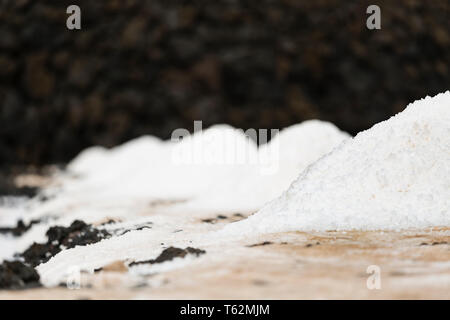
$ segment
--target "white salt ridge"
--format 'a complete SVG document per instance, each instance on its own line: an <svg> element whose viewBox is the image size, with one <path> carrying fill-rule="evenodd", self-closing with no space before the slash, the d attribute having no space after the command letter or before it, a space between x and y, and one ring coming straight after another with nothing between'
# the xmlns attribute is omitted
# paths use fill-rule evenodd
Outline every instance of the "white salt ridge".
<svg viewBox="0 0 450 320"><path fill-rule="evenodd" d="M329 123L318 121L308 121L284 130L267 145L258 150L257 145L238 130L226 125L218 125L184 139L180 143L166 142L149 136L142 137L110 150L94 147L83 152L69 164L69 169L81 177L77 179L70 178L62 181L62 191L56 198L34 208L27 219L35 219L55 212L61 216L80 218L80 215L92 222L114 213L120 217L126 216L127 207L133 206L133 212L145 211L149 203L160 199L174 201L173 205L158 207L158 211L182 212L186 211L210 213L219 212L255 212L266 202L280 195L289 185L295 176L307 165L320 157L349 136Z"/></svg>
<svg viewBox="0 0 450 320"><path fill-rule="evenodd" d="M62 251L47 262L38 266L37 269L41 277L41 282L46 286L53 286L57 285L70 274L71 270L74 266L78 267L80 270L92 273L97 269L116 261L123 261L128 262L139 261L143 261L156 258L166 247L171 246L183 248L194 245L198 242L196 239L202 238L205 233L202 225L189 225L185 218L175 220L162 216L152 216L153 223L152 229L145 229L138 231L131 231L122 235L103 240L94 244L83 246L78 246L74 248ZM208 250L209 246L208 240L202 243L202 249ZM173 231L183 225L183 232L175 232ZM186 264L193 261L187 260L180 264ZM172 264L161 266L171 268ZM136 272L145 271L138 268ZM150 273L156 269L151 268ZM163 240L164 245L160 244Z"/></svg>
<svg viewBox="0 0 450 320"><path fill-rule="evenodd" d="M229 225L221 233L226 234L238 234L280 232L302 230L363 230L419 228L450 225L450 91L432 98L428 97L410 104L403 112L359 134L354 138L342 144L331 153L319 160L302 172L289 189L247 220Z"/></svg>
<svg viewBox="0 0 450 320"><path fill-rule="evenodd" d="M147 137L136 139L106 152L97 148L86 151L74 160L68 167L76 173L81 173L84 177L77 182L70 181L67 185L70 192L77 191L85 194L95 190L96 193L104 191L108 196L124 196L152 198L185 199L198 196L207 190L211 184L219 182L219 176L239 169L238 165L208 163L210 156L219 158L221 149L238 148L244 152L243 146L247 144L247 139L232 128L227 126L214 126L204 132L185 139L179 143L173 143L169 141L164 143L151 137ZM193 158L189 161L180 162L179 158L174 157L178 155L188 154ZM257 153L255 144L248 146L248 152Z"/></svg>

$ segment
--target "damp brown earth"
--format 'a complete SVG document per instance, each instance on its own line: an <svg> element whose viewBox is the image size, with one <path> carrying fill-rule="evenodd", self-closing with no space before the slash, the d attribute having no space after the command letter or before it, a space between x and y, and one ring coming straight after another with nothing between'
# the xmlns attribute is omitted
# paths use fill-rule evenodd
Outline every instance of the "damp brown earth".
<svg viewBox="0 0 450 320"><path fill-rule="evenodd" d="M109 268L93 274L83 274L82 289L71 290L64 287L31 289L19 291L0 291L0 299L450 299L450 228L432 228L428 229L403 231L339 232L298 232L267 235L258 239L243 241L238 249L230 250L224 249L223 256L215 259L204 259L202 264L187 265L183 268L154 274L148 277L145 283L136 283L125 268ZM367 283L374 274L370 266L379 267L379 289L375 288Z"/></svg>

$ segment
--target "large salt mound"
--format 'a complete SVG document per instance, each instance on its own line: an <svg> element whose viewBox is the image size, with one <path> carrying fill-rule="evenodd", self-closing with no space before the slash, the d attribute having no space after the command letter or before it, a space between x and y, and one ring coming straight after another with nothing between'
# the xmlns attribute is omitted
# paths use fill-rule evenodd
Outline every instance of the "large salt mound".
<svg viewBox="0 0 450 320"><path fill-rule="evenodd" d="M363 230L420 228L434 226L450 226L450 92L445 92L432 98L428 97L410 104L403 112L359 134L354 138L342 144L331 153L308 167L282 196L274 200L247 220L230 225L222 231L226 233L259 232L277 232L301 230L345 230L358 229Z"/></svg>

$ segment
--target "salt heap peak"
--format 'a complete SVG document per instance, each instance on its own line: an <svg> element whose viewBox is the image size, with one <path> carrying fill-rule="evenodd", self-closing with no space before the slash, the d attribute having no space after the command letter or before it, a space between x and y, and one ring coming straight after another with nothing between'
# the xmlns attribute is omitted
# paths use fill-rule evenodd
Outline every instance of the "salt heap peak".
<svg viewBox="0 0 450 320"><path fill-rule="evenodd" d="M428 97L410 104L404 111L343 143L332 152L304 170L287 191L264 207L249 219L227 226L222 232L231 234L255 232L259 233L304 230L380 230L418 228L450 225L450 91L432 97Z"/></svg>

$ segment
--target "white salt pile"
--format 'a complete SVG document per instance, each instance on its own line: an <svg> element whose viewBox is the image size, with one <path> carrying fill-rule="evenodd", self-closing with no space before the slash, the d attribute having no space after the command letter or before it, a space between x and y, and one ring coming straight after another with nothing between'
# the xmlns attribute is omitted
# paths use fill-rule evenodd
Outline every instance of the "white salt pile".
<svg viewBox="0 0 450 320"><path fill-rule="evenodd" d="M342 144L335 150L306 169L283 195L270 203L247 220L229 225L222 231L227 234L278 232L301 230L345 230L356 229L363 230L419 228L450 225L450 92L445 92L432 98L428 97L410 104L403 112L359 134L354 138Z"/></svg>
<svg viewBox="0 0 450 320"><path fill-rule="evenodd" d="M53 212L68 214L72 211L75 218L79 218L79 214L90 221L101 219L105 214L101 204L107 204L109 216L115 211L122 219L126 214L119 209L134 203L134 212L139 211L135 204L162 200L176 204L170 206L170 210L181 212L185 211L210 213L235 212L253 212L261 208L265 203L281 194L298 174L308 165L330 151L349 136L330 123L319 121L308 121L283 130L268 144L259 149L254 142L241 131L226 125L217 125L188 137L177 143L169 141L165 142L153 137L142 137L110 150L97 147L91 148L83 152L68 165L69 170L78 175L78 179L63 180L62 190L55 199L35 209L30 217L35 219ZM168 208L157 208L160 212Z"/></svg>

